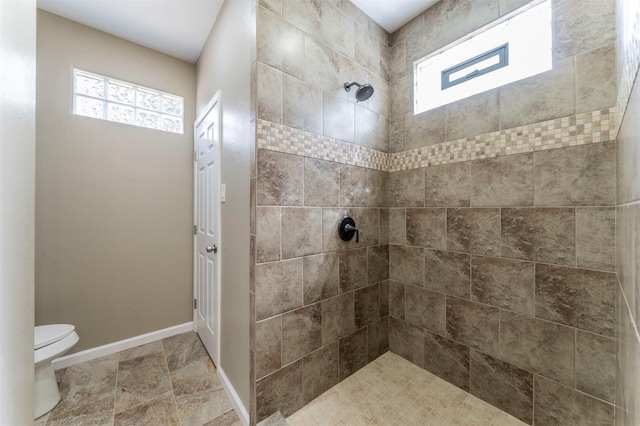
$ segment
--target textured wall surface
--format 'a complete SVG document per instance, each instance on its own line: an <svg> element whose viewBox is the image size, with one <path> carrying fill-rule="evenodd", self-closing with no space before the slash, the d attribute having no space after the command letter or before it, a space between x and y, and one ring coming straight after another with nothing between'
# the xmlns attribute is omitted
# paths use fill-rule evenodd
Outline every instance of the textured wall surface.
<svg viewBox="0 0 640 426"><path fill-rule="evenodd" d="M617 164L617 208L616 212L617 236L617 272L618 276L617 295L617 336L616 413L616 425L631 425L640 423L640 335L638 329L638 318L640 294L640 276L638 272L640 249L638 231L640 227L640 178L638 174L640 159L640 89L636 78L640 61L640 7L637 2L617 0L617 27L619 92L618 97L618 109L624 113L618 137Z"/></svg>

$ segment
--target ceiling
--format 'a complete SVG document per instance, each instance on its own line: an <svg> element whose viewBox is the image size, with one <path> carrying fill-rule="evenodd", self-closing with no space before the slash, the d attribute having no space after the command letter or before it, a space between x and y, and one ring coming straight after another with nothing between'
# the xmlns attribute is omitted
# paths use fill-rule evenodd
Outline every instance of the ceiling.
<svg viewBox="0 0 640 426"><path fill-rule="evenodd" d="M36 0L39 8L91 27L192 63L196 62L224 0ZM358 7L389 32L393 32L439 0L350 0Z"/></svg>
<svg viewBox="0 0 640 426"><path fill-rule="evenodd" d="M351 0L354 4L391 34L403 25L439 1L440 0Z"/></svg>

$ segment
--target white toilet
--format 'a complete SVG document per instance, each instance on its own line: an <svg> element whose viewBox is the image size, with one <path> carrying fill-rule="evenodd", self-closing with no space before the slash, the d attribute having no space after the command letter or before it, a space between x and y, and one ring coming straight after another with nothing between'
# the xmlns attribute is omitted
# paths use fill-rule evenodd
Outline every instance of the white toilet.
<svg viewBox="0 0 640 426"><path fill-rule="evenodd" d="M79 338L73 325L63 324L54 324L50 325L36 326L34 334L35 389L34 400L35 404L34 419L39 417L53 409L60 399L60 395L52 366L52 360L59 357L68 351L78 342Z"/></svg>

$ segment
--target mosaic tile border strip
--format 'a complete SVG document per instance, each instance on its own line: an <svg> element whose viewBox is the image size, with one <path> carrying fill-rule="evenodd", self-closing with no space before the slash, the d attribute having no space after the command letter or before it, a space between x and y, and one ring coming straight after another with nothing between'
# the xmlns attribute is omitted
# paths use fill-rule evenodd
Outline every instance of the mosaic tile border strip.
<svg viewBox="0 0 640 426"><path fill-rule="evenodd" d="M471 138L458 139L402 152L390 154L264 120L257 120L257 148L264 149L384 171L398 171L508 155L604 142L614 139L617 133L617 107L605 109L484 134Z"/></svg>
<svg viewBox="0 0 640 426"><path fill-rule="evenodd" d="M612 108L585 113L489 133L470 138L455 140L402 152L391 154L389 171L398 171L431 166L545 150L603 142L615 139L617 122L616 115L617 107Z"/></svg>
<svg viewBox="0 0 640 426"><path fill-rule="evenodd" d="M383 152L338 140L264 120L257 119L257 148L281 152L362 167L385 171L389 171L389 155Z"/></svg>

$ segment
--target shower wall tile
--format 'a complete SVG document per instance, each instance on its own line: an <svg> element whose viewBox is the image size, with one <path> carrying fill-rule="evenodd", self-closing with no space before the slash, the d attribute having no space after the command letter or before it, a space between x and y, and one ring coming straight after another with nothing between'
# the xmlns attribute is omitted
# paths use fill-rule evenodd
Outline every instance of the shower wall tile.
<svg viewBox="0 0 640 426"><path fill-rule="evenodd" d="M288 416L300 409L303 405L303 395L302 380L303 362L300 360L281 369L268 376L261 379L256 382L256 390L257 419L258 423L278 410L284 416Z"/></svg>
<svg viewBox="0 0 640 426"><path fill-rule="evenodd" d="M469 207L471 197L470 162L461 162L452 164L430 167L425 168L425 187L426 191L425 200L425 206L456 207Z"/></svg>
<svg viewBox="0 0 640 426"><path fill-rule="evenodd" d="M424 368L428 371L464 390L469 392L470 349L466 346L455 342L439 335L426 331L424 333Z"/></svg>
<svg viewBox="0 0 640 426"><path fill-rule="evenodd" d="M354 143L355 139L355 111L353 103L339 97L331 96L325 91L323 105L323 131L325 136L347 142Z"/></svg>
<svg viewBox="0 0 640 426"><path fill-rule="evenodd" d="M577 266L586 268L611 271L615 270L615 231L616 225L615 208L576 208L576 254Z"/></svg>
<svg viewBox="0 0 640 426"><path fill-rule="evenodd" d="M367 332L366 328L363 328L339 340L339 380L341 381L348 377L366 365L368 361L367 352Z"/></svg>
<svg viewBox="0 0 640 426"><path fill-rule="evenodd" d="M553 28L554 39L553 44L555 57L566 57L583 52L614 42L616 37L615 24L615 3L611 1L588 0L584 1L576 0L564 0L553 3L553 13L554 17Z"/></svg>
<svg viewBox="0 0 640 426"><path fill-rule="evenodd" d="M302 306L302 259L293 259L274 263L258 264L256 267L256 316L257 320L261 320L298 308Z"/></svg>
<svg viewBox="0 0 640 426"><path fill-rule="evenodd" d="M389 250L389 263L390 267L389 274L389 279L423 287L425 270L424 267L424 249L404 246L390 245Z"/></svg>
<svg viewBox="0 0 640 426"><path fill-rule="evenodd" d="M406 237L408 245L437 249L446 249L446 209L442 208L427 208L413 209L411 208L406 210Z"/></svg>
<svg viewBox="0 0 640 426"><path fill-rule="evenodd" d="M445 107L441 107L429 111L414 115L412 111L405 114L405 149L408 150L441 143L447 140L446 136L447 122L447 117Z"/></svg>
<svg viewBox="0 0 640 426"><path fill-rule="evenodd" d="M350 292L322 301L322 315L323 319L322 326L322 344L325 345L335 342L340 338L352 333L355 329L354 292Z"/></svg>
<svg viewBox="0 0 640 426"><path fill-rule="evenodd" d="M615 142L611 141L588 146L569 147L564 149L535 152L535 206L567 206L571 205L586 206L613 206L615 202L615 178L616 174L615 151Z"/></svg>
<svg viewBox="0 0 640 426"><path fill-rule="evenodd" d="M304 64L304 33L297 28L270 11L258 5L257 18L257 55L258 61L271 66L290 75L294 76L298 78L303 78Z"/></svg>
<svg viewBox="0 0 640 426"><path fill-rule="evenodd" d="M497 0L445 0L443 13L446 24L447 31L453 39L458 39L495 20L499 17L499 6Z"/></svg>
<svg viewBox="0 0 640 426"><path fill-rule="evenodd" d="M341 165L340 172L340 206L367 206L368 197L367 190L367 177L368 179L367 169L361 167L345 165Z"/></svg>
<svg viewBox="0 0 640 426"><path fill-rule="evenodd" d="M257 118L271 121L277 123L282 123L282 104L283 76L283 72L257 61L256 66L257 89L256 91L256 110Z"/></svg>
<svg viewBox="0 0 640 426"><path fill-rule="evenodd" d="M257 205L256 184L256 180L254 176L250 181L250 226L249 224L250 229L249 231L250 235L255 236L257 231L257 220L256 213Z"/></svg>
<svg viewBox="0 0 640 426"><path fill-rule="evenodd" d="M584 394L540 376L535 376L534 412L534 424L552 424L556 425L583 424L613 425L614 414L612 405Z"/></svg>
<svg viewBox="0 0 640 426"><path fill-rule="evenodd" d="M284 19L311 35L318 39L321 37L321 24L323 15L322 0L282 0L282 15Z"/></svg>
<svg viewBox="0 0 640 426"><path fill-rule="evenodd" d="M528 0L500 0L499 5L500 15L502 16L519 8L531 2Z"/></svg>
<svg viewBox="0 0 640 426"><path fill-rule="evenodd" d="M469 298L470 294L470 267L471 263L469 254L458 253L438 250L425 250L425 288L442 293L462 298Z"/></svg>
<svg viewBox="0 0 640 426"><path fill-rule="evenodd" d="M282 315L282 364L286 365L313 352L322 346L322 307L320 303L314 304Z"/></svg>
<svg viewBox="0 0 640 426"><path fill-rule="evenodd" d="M392 352L399 355L422 368L424 364L424 343L423 332L421 328L390 316L389 339L389 347Z"/></svg>
<svg viewBox="0 0 640 426"><path fill-rule="evenodd" d="M407 74L406 69L406 42L400 42L391 47L390 74L390 82L393 82Z"/></svg>
<svg viewBox="0 0 640 426"><path fill-rule="evenodd" d="M390 280L389 283L389 314L393 317L400 319L405 319L405 285L401 282Z"/></svg>
<svg viewBox="0 0 640 426"><path fill-rule="evenodd" d="M380 41L373 37L371 37L366 28L356 23L355 28L355 61L365 68L376 74L380 75L380 65L381 61L380 48Z"/></svg>
<svg viewBox="0 0 640 426"><path fill-rule="evenodd" d="M616 104L617 94L616 73L615 42L605 46L580 54L576 56L576 112L580 113L594 110L607 108Z"/></svg>
<svg viewBox="0 0 640 426"><path fill-rule="evenodd" d="M303 359L302 376L303 402L305 405L338 383L338 343L334 342L310 354Z"/></svg>
<svg viewBox="0 0 640 426"><path fill-rule="evenodd" d="M379 244L385 244L383 245L389 244L390 236L389 237L390 231L390 217L389 219L390 211L388 208L380 208L379 213L380 217Z"/></svg>
<svg viewBox="0 0 640 426"><path fill-rule="evenodd" d="M609 402L613 403L615 399L616 359L616 343L614 339L609 338L598 335L577 330L576 335L576 388L591 395Z"/></svg>
<svg viewBox="0 0 640 426"><path fill-rule="evenodd" d="M322 41L332 49L344 55L348 58L353 59L355 54L355 29L354 22L346 16L335 6L325 2L322 12Z"/></svg>
<svg viewBox="0 0 640 426"><path fill-rule="evenodd" d="M340 165L336 163L308 158L304 158L304 206L337 206L339 203L340 187Z"/></svg>
<svg viewBox="0 0 640 426"><path fill-rule="evenodd" d="M386 117L382 116L375 112L366 108L356 105L355 108L355 122L358 124L355 127L355 143L358 145L384 152L388 151L388 122Z"/></svg>
<svg viewBox="0 0 640 426"><path fill-rule="evenodd" d="M446 120L447 140L453 140L462 138L471 137L476 135L495 131L500 129L500 120L499 89L494 89L457 101L446 106ZM492 4L496 2L491 0Z"/></svg>
<svg viewBox="0 0 640 426"><path fill-rule="evenodd" d="M494 256L499 255L500 251L500 209L496 208L449 208L447 212L447 250Z"/></svg>
<svg viewBox="0 0 640 426"><path fill-rule="evenodd" d="M359 249L355 249L339 252L340 287L340 293L344 293L361 288L367 285L367 248L363 248Z"/></svg>
<svg viewBox="0 0 640 426"><path fill-rule="evenodd" d="M501 250L502 256L548 263L570 265L575 265L575 248L576 242L575 233L576 225L574 208L503 208L501 222L502 229Z"/></svg>
<svg viewBox="0 0 640 426"><path fill-rule="evenodd" d="M389 210L389 240L390 244L406 245L406 209L398 209L394 208Z"/></svg>
<svg viewBox="0 0 640 426"><path fill-rule="evenodd" d="M534 379L533 374L490 356L483 354L472 349L470 359L470 393L499 408L528 424L532 424L533 417Z"/></svg>
<svg viewBox="0 0 640 426"><path fill-rule="evenodd" d="M437 333L441 335L445 335L445 329L446 315L445 317L446 297L444 294L434 292L418 287L411 285L405 285L405 320L412 324Z"/></svg>
<svg viewBox="0 0 640 426"><path fill-rule="evenodd" d="M471 256L471 300L529 315L534 315L534 264L530 262L515 261L506 259L486 257Z"/></svg>
<svg viewBox="0 0 640 426"><path fill-rule="evenodd" d="M346 242L341 240L337 232L337 228L340 221L345 215L349 215L348 209L344 208L322 208L322 252L328 252L347 249L353 246L352 241Z"/></svg>
<svg viewBox="0 0 640 426"><path fill-rule="evenodd" d="M406 150L405 139L406 135L405 133L406 131L405 114L396 116L390 118L389 123L389 152L394 153L398 153L402 152Z"/></svg>
<svg viewBox="0 0 640 426"><path fill-rule="evenodd" d="M257 262L261 263L280 260L281 256L281 208L277 207L257 207L257 221L256 240Z"/></svg>
<svg viewBox="0 0 640 426"><path fill-rule="evenodd" d="M335 51L317 42L311 37L305 35L305 51L304 80L314 86L330 92L335 91L341 84L338 79L339 73L339 56Z"/></svg>
<svg viewBox="0 0 640 426"><path fill-rule="evenodd" d="M374 246L367 248L368 283L371 284L377 283L389 279L389 246L385 244L385 245Z"/></svg>
<svg viewBox="0 0 640 426"><path fill-rule="evenodd" d="M370 362L389 351L389 317L383 317L383 318L372 324L367 327L367 350L368 362Z"/></svg>
<svg viewBox="0 0 640 426"><path fill-rule="evenodd" d="M574 386L575 378L575 329L546 321L501 310L500 319L500 359L522 368L529 370L570 386Z"/></svg>
<svg viewBox="0 0 640 426"><path fill-rule="evenodd" d="M407 75L391 83L391 116L393 117L413 111L413 80L412 75Z"/></svg>
<svg viewBox="0 0 640 426"><path fill-rule="evenodd" d="M379 209L375 208L351 208L353 218L356 223L359 230L359 242L356 242L355 237L352 241L355 247L366 247L379 244L380 218Z"/></svg>
<svg viewBox="0 0 640 426"><path fill-rule="evenodd" d="M370 207L389 207L389 176L388 172L384 171L368 169L368 184L369 188L368 205Z"/></svg>
<svg viewBox="0 0 640 426"><path fill-rule="evenodd" d="M256 322L256 342L255 365L255 377L261 378L270 373L275 371L281 367L281 357L282 351L281 347L282 339L282 316L276 316L263 321Z"/></svg>
<svg viewBox="0 0 640 426"><path fill-rule="evenodd" d="M282 15L282 1L284 0L259 0L258 3L259 5L264 7L268 9L276 14L280 16Z"/></svg>
<svg viewBox="0 0 640 426"><path fill-rule="evenodd" d="M379 284L375 284L355 291L354 299L355 301L355 306L354 310L355 314L355 327L358 329L369 325L379 319L380 309L380 288Z"/></svg>
<svg viewBox="0 0 640 426"><path fill-rule="evenodd" d="M475 207L516 206L532 206L534 201L534 170L533 153L529 153L481 160L471 162L471 205Z"/></svg>
<svg viewBox="0 0 640 426"><path fill-rule="evenodd" d="M304 304L306 305L326 299L337 295L339 287L339 257L337 252L334 252L311 256L303 257L303 284Z"/></svg>
<svg viewBox="0 0 640 426"><path fill-rule="evenodd" d="M509 128L575 114L575 78L574 57L555 62L552 70L528 78L520 81L516 84L507 85L500 88L500 106L501 128Z"/></svg>
<svg viewBox="0 0 640 426"><path fill-rule="evenodd" d="M379 315L380 319L389 315L389 298L390 294L389 285L389 280L386 280L379 283L380 287L380 299L379 303L380 307Z"/></svg>
<svg viewBox="0 0 640 426"><path fill-rule="evenodd" d="M389 187L390 205L398 207L424 207L425 190L424 169L416 169L412 170L390 173L389 180Z"/></svg>
<svg viewBox="0 0 640 426"><path fill-rule="evenodd" d="M282 232L287 237L282 239L282 257L285 259L321 253L322 249L321 239L322 225L322 209L318 208L282 208Z"/></svg>
<svg viewBox="0 0 640 426"><path fill-rule="evenodd" d="M614 338L615 330L615 301L616 281L615 274L611 273L596 271L541 264L536 264L536 317L558 322Z"/></svg>
<svg viewBox="0 0 640 426"><path fill-rule="evenodd" d="M302 157L261 149L259 149L257 159L257 205L286 205L291 206L302 205L303 201L303 181L299 177L304 175L304 160Z"/></svg>
<svg viewBox="0 0 640 426"><path fill-rule="evenodd" d="M447 297L446 302L446 336L454 340L463 344L479 350L487 354L498 355L499 319L499 309L491 306L452 297Z"/></svg>
<svg viewBox="0 0 640 426"><path fill-rule="evenodd" d="M311 84L285 74L283 82L283 124L294 128L312 132L316 134L322 134L323 130L323 93L321 89Z"/></svg>

